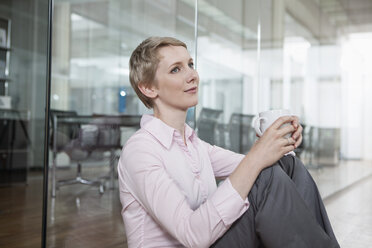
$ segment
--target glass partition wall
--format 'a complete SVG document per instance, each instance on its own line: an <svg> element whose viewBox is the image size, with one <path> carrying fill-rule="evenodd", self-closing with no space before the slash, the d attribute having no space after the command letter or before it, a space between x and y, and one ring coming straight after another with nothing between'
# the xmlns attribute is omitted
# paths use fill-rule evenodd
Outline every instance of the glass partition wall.
<svg viewBox="0 0 372 248"><path fill-rule="evenodd" d="M372 14L368 10L372 8L372 2L361 0L234 0L230 1L208 0L54 0L52 23L48 23L48 0L2 0L0 4L0 171L0 231L0 247L39 247L44 240L46 247L127 247L117 184L116 167L121 148L127 140L139 127L141 114L151 113L138 99L130 86L128 61L131 53L140 42L150 36L172 36L186 42L200 76L199 105L188 112L188 122L204 141L241 153L246 153L257 139L252 124L258 112L273 109L287 109L299 116L304 128L303 145L295 151L309 168L337 167L342 159L371 160L372 141L368 138L371 131L371 68ZM41 236L43 165L48 164L48 197L46 236ZM46 95L47 77L47 39L52 38L52 66L50 95ZM44 161L44 135L49 129L48 147L49 161ZM46 100L50 96L49 128L45 126ZM47 31L48 24L53 24L53 31L50 38Z"/></svg>
<svg viewBox="0 0 372 248"><path fill-rule="evenodd" d="M345 158L365 158L363 152L368 144L359 141L359 154L348 145L348 140L358 138L349 134L354 128L351 121L340 121L348 118L341 108L356 96L346 90L351 77L362 75L366 71L346 70L351 39L361 43L364 38L352 38L351 32L364 32L363 27L352 26L350 20L354 17L347 1L271 1L251 1L235 0L228 3L214 0L144 1L69 1L57 0L54 7L53 64L51 106L61 126L70 124L68 118L92 118L86 122L72 122L82 132L94 136L92 125L95 116L100 116L104 119L120 116L124 118L134 118L131 125L119 125L120 135L120 145L111 150L97 152L93 149L89 150L90 155L79 160L67 151L57 149L53 152L51 164L56 174L53 183L57 185L50 202L48 245L53 246L89 246L93 244L116 246L126 242L120 215L120 206L114 174L107 178L105 174L112 173L110 164L115 163L120 152L120 147L139 126L135 123L141 114L150 112L139 101L130 86L128 76L128 61L132 50L145 38L152 35L161 36L175 36L188 44L191 53L195 58L200 76L200 100L195 112L195 127L200 137L210 143L243 153L248 151L256 139L252 124L253 119L257 112L272 109L284 108L299 116L305 129L303 146L295 152L310 166L333 165L338 163L341 155ZM88 186L59 184L60 180L73 176L77 167L85 177L94 178L101 182ZM195 11L197 11L197 23L195 23Z"/></svg>
<svg viewBox="0 0 372 248"><path fill-rule="evenodd" d="M129 58L131 53L140 42L149 36L172 36L184 41L193 57L195 46L195 1L133 1L114 0L100 1L84 1L54 0L53 36L53 61L51 95L51 113L54 118L53 143L50 150L50 182L51 192L49 205L47 247L123 247L126 243L125 231L121 216L121 206L116 178L116 168L122 145L139 127L140 115L150 112L138 99L129 83ZM194 118L190 118L191 124Z"/></svg>
<svg viewBox="0 0 372 248"><path fill-rule="evenodd" d="M296 152L310 169L326 166L337 166L341 158L369 159L366 149L372 145L361 137L362 132L355 132L355 123L360 123L365 127L371 120L361 115L367 111L360 106L369 106L366 93L358 90L370 90L367 85L369 74L365 69L369 59L351 57L356 46L369 39L367 34L353 34L368 32L371 14L359 19L355 13L361 12L347 1L323 0L279 0L248 1L242 0L225 1L211 0L119 0L89 1L55 0L53 26L53 63L51 93L51 107L56 133L50 152L50 188L47 247L122 247L125 243L125 232L120 213L121 207L119 200L115 169L121 146L139 127L139 119L142 114L151 112L139 101L130 85L128 63L131 52L141 41L149 36L173 36L186 42L200 75L199 101L197 108L189 110L188 121L204 141L241 153L246 153L257 139L252 125L255 115L260 111L284 108L299 116L304 128L304 143ZM103 132L110 146L101 144L99 139ZM351 63L353 59L362 63L360 69ZM350 140L356 142L358 150L348 144ZM83 154L72 154L71 148L78 149ZM114 127L111 133L106 132L104 126ZM83 185L82 179L90 180L91 185ZM358 102L358 106L351 106L350 102ZM363 92L362 99L354 99ZM361 8L365 2L357 1ZM65 137L66 143L59 145ZM349 90L353 81L353 90ZM111 138L120 136L119 140Z"/></svg>
<svg viewBox="0 0 372 248"><path fill-rule="evenodd" d="M44 155L46 103L47 93L48 32L49 23L48 14L48 0L1 0L0 5L0 247L38 247L42 246L43 186Z"/></svg>

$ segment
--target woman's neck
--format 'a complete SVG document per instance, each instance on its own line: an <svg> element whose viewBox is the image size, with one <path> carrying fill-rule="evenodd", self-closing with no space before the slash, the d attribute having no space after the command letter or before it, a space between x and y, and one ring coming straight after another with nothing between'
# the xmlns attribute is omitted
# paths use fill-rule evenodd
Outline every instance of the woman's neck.
<svg viewBox="0 0 372 248"><path fill-rule="evenodd" d="M154 107L154 116L162 121L171 127L175 128L178 132L179 131L185 142L184 134L185 130L185 125L187 110L183 111L185 110L164 109L160 111L159 108Z"/></svg>

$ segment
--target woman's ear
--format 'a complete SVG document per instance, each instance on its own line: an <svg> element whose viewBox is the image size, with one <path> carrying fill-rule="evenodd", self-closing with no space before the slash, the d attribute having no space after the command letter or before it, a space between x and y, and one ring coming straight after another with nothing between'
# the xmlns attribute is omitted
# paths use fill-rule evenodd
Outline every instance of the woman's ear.
<svg viewBox="0 0 372 248"><path fill-rule="evenodd" d="M153 99L156 98L157 94L157 92L154 86L148 85L142 84L144 83L139 83L138 86L139 89L142 93L143 94L148 97Z"/></svg>

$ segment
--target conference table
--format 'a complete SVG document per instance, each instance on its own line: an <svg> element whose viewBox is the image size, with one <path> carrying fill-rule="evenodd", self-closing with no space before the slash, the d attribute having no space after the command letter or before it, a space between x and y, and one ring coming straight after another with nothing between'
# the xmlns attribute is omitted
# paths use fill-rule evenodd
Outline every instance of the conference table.
<svg viewBox="0 0 372 248"><path fill-rule="evenodd" d="M133 130L139 130L141 115L77 115L76 112L60 111L51 111L51 119L52 133L51 142L53 158L52 169L52 197L56 197L56 189L58 185L56 178L57 162L57 154L64 151L69 147L73 149L80 149L92 151L105 151L110 152L110 169L109 176L111 188L114 187L115 167L115 151L122 148L121 147L127 141L123 139L121 134L123 129L129 128Z"/></svg>

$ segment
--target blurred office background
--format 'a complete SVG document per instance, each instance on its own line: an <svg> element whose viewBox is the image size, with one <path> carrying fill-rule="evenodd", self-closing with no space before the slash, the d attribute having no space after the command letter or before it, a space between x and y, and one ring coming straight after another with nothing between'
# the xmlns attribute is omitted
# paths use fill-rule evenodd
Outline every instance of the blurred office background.
<svg viewBox="0 0 372 248"><path fill-rule="evenodd" d="M48 0L1 0L0 5L0 198L0 247L39 247L44 239L47 247L126 247L115 170L120 148L138 128L140 115L150 113L138 99L130 85L128 61L132 50L148 36L172 36L186 42L200 76L199 105L189 110L188 123L197 130L199 136L210 143L245 154L256 140L252 125L253 117L260 111L284 108L299 116L304 129L302 146L295 152L310 170L318 184L342 247L364 247L372 242L371 237L357 228L372 231L371 199L372 181L372 73L372 1L368 0L77 0L54 0L52 21L48 19ZM42 211L44 152L49 154L47 213ZM47 90L48 78L48 42L50 37L52 48L50 95ZM44 151L46 128L45 123L49 123L48 151ZM46 236L42 235L42 215L46 217ZM46 115L47 97L50 97L50 112ZM54 29L48 37L48 25Z"/></svg>

